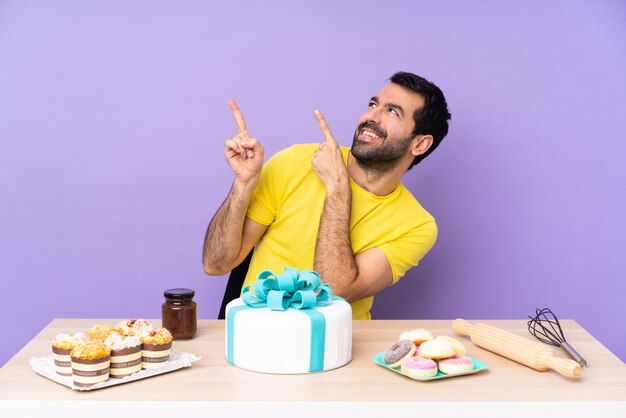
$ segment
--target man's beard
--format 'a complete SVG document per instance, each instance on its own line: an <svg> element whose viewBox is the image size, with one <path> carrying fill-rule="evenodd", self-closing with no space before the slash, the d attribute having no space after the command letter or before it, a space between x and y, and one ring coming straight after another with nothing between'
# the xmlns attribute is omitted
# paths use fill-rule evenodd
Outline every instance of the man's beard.
<svg viewBox="0 0 626 418"><path fill-rule="evenodd" d="M413 137L401 138L388 138L387 133L378 126L372 123L364 122L358 126L354 136L351 152L360 165L369 170L375 171L383 174L394 168L405 156L410 147ZM381 144L375 144L359 141L358 136L363 128L367 128L382 136L383 140Z"/></svg>

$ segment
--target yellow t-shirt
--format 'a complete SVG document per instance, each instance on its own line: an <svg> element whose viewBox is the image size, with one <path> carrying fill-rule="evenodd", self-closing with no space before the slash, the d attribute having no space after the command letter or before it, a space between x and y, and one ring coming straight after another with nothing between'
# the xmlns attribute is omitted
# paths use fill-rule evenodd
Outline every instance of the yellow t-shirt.
<svg viewBox="0 0 626 418"><path fill-rule="evenodd" d="M279 275L286 266L312 270L314 265L314 255L320 220L326 194L324 185L312 169L311 161L319 143L292 146L274 155L265 165L247 211L247 216L257 222L269 227L261 239L257 242L245 281L244 286L255 282L259 273L267 269ZM354 255L377 246L387 255L393 274L393 283L400 279L408 269L417 265L419 261L434 245L437 235L435 219L422 207L408 190L401 183L392 194L381 197L364 190L351 180L352 202L350 225L350 238ZM352 302L353 319L371 319L370 310L373 303L373 296ZM349 150L342 146L341 150L346 164Z"/></svg>

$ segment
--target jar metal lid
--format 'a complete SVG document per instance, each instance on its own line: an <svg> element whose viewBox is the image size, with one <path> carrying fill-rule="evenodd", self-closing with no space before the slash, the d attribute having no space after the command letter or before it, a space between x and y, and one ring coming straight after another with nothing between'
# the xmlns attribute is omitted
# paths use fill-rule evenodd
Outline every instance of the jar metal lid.
<svg viewBox="0 0 626 418"><path fill-rule="evenodd" d="M195 296L195 291L191 289L183 288L175 288L173 289L169 289L164 292L164 296L167 298L184 299L191 299Z"/></svg>

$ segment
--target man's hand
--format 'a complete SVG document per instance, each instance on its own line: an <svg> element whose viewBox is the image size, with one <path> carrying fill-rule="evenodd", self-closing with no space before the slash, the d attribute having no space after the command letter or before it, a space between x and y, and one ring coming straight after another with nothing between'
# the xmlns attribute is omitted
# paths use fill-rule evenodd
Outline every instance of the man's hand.
<svg viewBox="0 0 626 418"><path fill-rule="evenodd" d="M320 143L319 150L315 152L312 162L313 169L325 186L329 194L337 191L349 189L349 179L347 169L344 163L341 151L331 132L329 127L322 114L316 109L315 115L324 137L324 141Z"/></svg>
<svg viewBox="0 0 626 418"><path fill-rule="evenodd" d="M262 169L264 158L264 148L257 139L250 136L247 129L245 121L241 112L237 105L233 100L229 100L229 104L237 125L238 131L237 135L225 141L224 150L226 159L229 165L235 174L237 179L245 183L258 180L260 174Z"/></svg>
<svg viewBox="0 0 626 418"><path fill-rule="evenodd" d="M232 138L225 141L224 149L227 162L235 174L236 178L228 195L212 219L206 231L202 259L205 272L211 275L223 275L241 263L241 262L264 233L268 226L256 222L246 216L248 206L262 170L264 154L264 150L260 143L249 135L243 116L236 103L231 100L229 104L237 125L238 133Z"/></svg>
<svg viewBox="0 0 626 418"><path fill-rule="evenodd" d="M320 221L314 256L314 268L321 276L324 282L329 284L337 295L343 297L350 296L354 282L358 272L356 266L350 239L351 191L348 172L341 151L330 130L323 116L319 111L315 111L315 115L319 124L325 140L320 144L319 150L315 152L312 162L313 169L326 188L326 195Z"/></svg>

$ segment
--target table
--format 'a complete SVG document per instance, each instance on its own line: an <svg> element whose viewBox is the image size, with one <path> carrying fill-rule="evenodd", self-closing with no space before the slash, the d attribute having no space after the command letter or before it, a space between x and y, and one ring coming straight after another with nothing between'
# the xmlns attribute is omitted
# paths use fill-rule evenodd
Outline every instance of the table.
<svg viewBox="0 0 626 418"><path fill-rule="evenodd" d="M568 340L586 359L590 365L579 379L568 379L553 371L539 372L477 347L466 337L456 335L451 327L452 320L387 320L353 321L353 361L346 366L329 372L298 375L276 375L256 373L237 368L226 362L224 354L224 320L199 320L197 336L190 340L173 342L178 351L190 352L202 357L188 368L134 382L86 392L75 391L36 374L28 363L29 358L50 355L50 342L57 333L85 331L97 323L115 324L121 319L54 319L0 370L0 410L3 416L39 414L43 416L81 416L85 417L138 414L153 417L188 414L207 416L240 417L246 414L281 416L318 416L325 414L364 417L409 411L413 415L431 412L447 412L475 416L526 416L539 413L554 416L626 416L626 365L572 319L561 321ZM469 355L487 364L489 369L476 374L427 382L414 381L375 364L372 357L391 346L402 331L412 328L427 328L435 335L452 335L466 346ZM472 323L483 322L531 339L524 320L471 320ZM566 357L560 350L554 348L556 355Z"/></svg>

